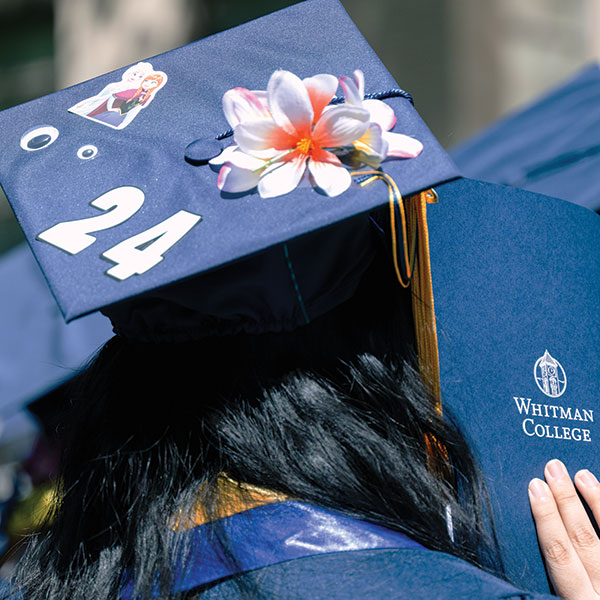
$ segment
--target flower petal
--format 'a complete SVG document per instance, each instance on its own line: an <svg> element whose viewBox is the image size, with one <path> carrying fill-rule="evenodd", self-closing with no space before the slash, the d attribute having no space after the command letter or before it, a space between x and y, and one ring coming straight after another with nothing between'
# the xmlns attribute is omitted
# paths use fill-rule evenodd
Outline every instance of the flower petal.
<svg viewBox="0 0 600 600"><path fill-rule="evenodd" d="M353 143L354 148L375 160L368 161L369 165L377 164L384 160L387 156L389 147L388 143L384 138L381 127L375 123L370 123L366 133L358 140Z"/></svg>
<svg viewBox="0 0 600 600"><path fill-rule="evenodd" d="M226 162L230 161L230 157L238 150L238 145L234 144L223 149L221 153L217 156L213 158L208 161L210 165L216 166L224 164Z"/></svg>
<svg viewBox="0 0 600 600"><path fill-rule="evenodd" d="M230 163L225 163L220 170L217 182L217 186L221 191L231 193L238 193L250 190L257 186L261 172L240 168Z"/></svg>
<svg viewBox="0 0 600 600"><path fill-rule="evenodd" d="M332 99L338 87L338 81L335 76L327 74L320 74L312 77L303 79L303 82L308 92L314 113L313 120L315 123L320 117L323 110L329 103Z"/></svg>
<svg viewBox="0 0 600 600"><path fill-rule="evenodd" d="M295 147L295 140L279 127L271 118L249 121L240 124L235 128L234 135L234 140L242 151L261 158L272 157L279 151Z"/></svg>
<svg viewBox="0 0 600 600"><path fill-rule="evenodd" d="M396 124L396 116L392 107L380 100L369 99L363 101L362 106L369 111L371 121L377 123L384 131L388 131Z"/></svg>
<svg viewBox="0 0 600 600"><path fill-rule="evenodd" d="M237 87L227 91L224 95L222 100L224 113L227 120L233 129L240 123L249 120L253 120L266 118L270 116L266 102L266 96L265 92L254 92L241 87Z"/></svg>
<svg viewBox="0 0 600 600"><path fill-rule="evenodd" d="M350 145L365 133L369 125L369 115L368 111L360 107L346 104L341 104L324 113L315 126L312 138L320 147L327 148Z"/></svg>
<svg viewBox="0 0 600 600"><path fill-rule="evenodd" d="M254 94L257 99L261 102L267 114L270 116L270 114L268 111L268 107L267 94L266 90L251 90L252 94Z"/></svg>
<svg viewBox="0 0 600 600"><path fill-rule="evenodd" d="M299 138L310 137L314 114L308 91L300 78L288 71L278 70L271 75L267 88L268 105L273 118L277 124L289 134Z"/></svg>
<svg viewBox="0 0 600 600"><path fill-rule="evenodd" d="M389 145L387 155L389 157L412 158L418 156L423 149L423 144L419 141L411 137L401 134L387 132L383 132L383 137L388 144Z"/></svg>
<svg viewBox="0 0 600 600"><path fill-rule="evenodd" d="M349 172L335 155L330 152L321 150L313 153L308 162L308 168L314 179L316 185L321 189L329 196L336 196L346 191L351 184L351 177Z"/></svg>
<svg viewBox="0 0 600 600"><path fill-rule="evenodd" d="M240 150L238 146L235 145L225 148L219 156L208 162L215 165L229 163L242 169L251 170L256 170L264 167L267 160L250 155Z"/></svg>
<svg viewBox="0 0 600 600"><path fill-rule="evenodd" d="M262 174L258 183L258 190L261 197L266 198L279 196L290 192L296 188L303 176L306 166L306 155L296 151L287 159L276 163L268 167Z"/></svg>
<svg viewBox="0 0 600 600"><path fill-rule="evenodd" d="M364 97L364 93L365 87L364 83L365 81L364 74L361 69L356 69L353 73L358 90L359 94L362 100Z"/></svg>
<svg viewBox="0 0 600 600"><path fill-rule="evenodd" d="M344 93L345 101L348 104L359 106L361 105L363 100L363 96L360 92L356 82L347 76L342 76L339 81Z"/></svg>

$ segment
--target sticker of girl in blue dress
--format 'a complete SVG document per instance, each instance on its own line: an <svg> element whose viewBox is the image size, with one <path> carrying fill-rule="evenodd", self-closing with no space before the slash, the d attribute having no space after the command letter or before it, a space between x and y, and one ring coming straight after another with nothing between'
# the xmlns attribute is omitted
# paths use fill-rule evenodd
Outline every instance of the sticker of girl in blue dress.
<svg viewBox="0 0 600 600"><path fill-rule="evenodd" d="M108 84L103 90L94 96L81 101L67 110L73 113L116 129L124 129L137 115L143 109L149 105L157 93L167 83L167 74L161 71L155 71L150 63L141 62L130 67L123 73L121 81Z"/></svg>

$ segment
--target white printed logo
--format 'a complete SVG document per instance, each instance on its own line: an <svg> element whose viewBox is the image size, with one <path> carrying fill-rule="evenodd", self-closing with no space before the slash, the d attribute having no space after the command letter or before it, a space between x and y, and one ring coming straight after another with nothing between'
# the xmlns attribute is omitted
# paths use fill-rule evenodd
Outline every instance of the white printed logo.
<svg viewBox="0 0 600 600"><path fill-rule="evenodd" d="M567 383L567 378L564 370L560 363L554 359L546 349L544 355L537 360L534 367L534 378L539 389L546 395L553 398L560 397L566 389Z"/></svg>

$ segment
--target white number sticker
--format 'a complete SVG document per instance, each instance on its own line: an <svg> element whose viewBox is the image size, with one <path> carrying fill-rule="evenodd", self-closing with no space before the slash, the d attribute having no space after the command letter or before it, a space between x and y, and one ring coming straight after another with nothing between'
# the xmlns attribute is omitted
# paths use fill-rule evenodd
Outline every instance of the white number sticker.
<svg viewBox="0 0 600 600"><path fill-rule="evenodd" d="M163 254L184 236L197 222L201 220L201 216L182 210L151 228L127 239L106 251L101 256L117 264L105 272L118 280L124 280L133 275L144 273L163 260Z"/></svg>
<svg viewBox="0 0 600 600"><path fill-rule="evenodd" d="M72 221L59 223L39 234L38 238L71 254L77 254L95 242L97 238L88 234L114 227L126 221L138 211L144 202L145 194L138 188L130 186L123 186L111 190L92 201L91 205L104 211L109 212L91 217Z"/></svg>

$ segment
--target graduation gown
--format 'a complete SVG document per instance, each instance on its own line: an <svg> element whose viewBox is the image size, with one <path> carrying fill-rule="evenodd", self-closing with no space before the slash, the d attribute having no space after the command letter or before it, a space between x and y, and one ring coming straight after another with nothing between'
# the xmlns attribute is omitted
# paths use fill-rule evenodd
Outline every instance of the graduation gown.
<svg viewBox="0 0 600 600"><path fill-rule="evenodd" d="M187 536L186 559L175 566L173 592L196 591L198 600L231 599L245 597L299 599L388 599L392 598L423 599L489 598L543 600L553 596L527 593L451 555L426 549L422 545L401 533L370 523L348 517L340 513L298 501L284 501L261 506L221 519L215 523L195 527L182 534ZM121 597L125 600L134 598L131 578L123 585ZM221 544L226 539L226 550Z"/></svg>

